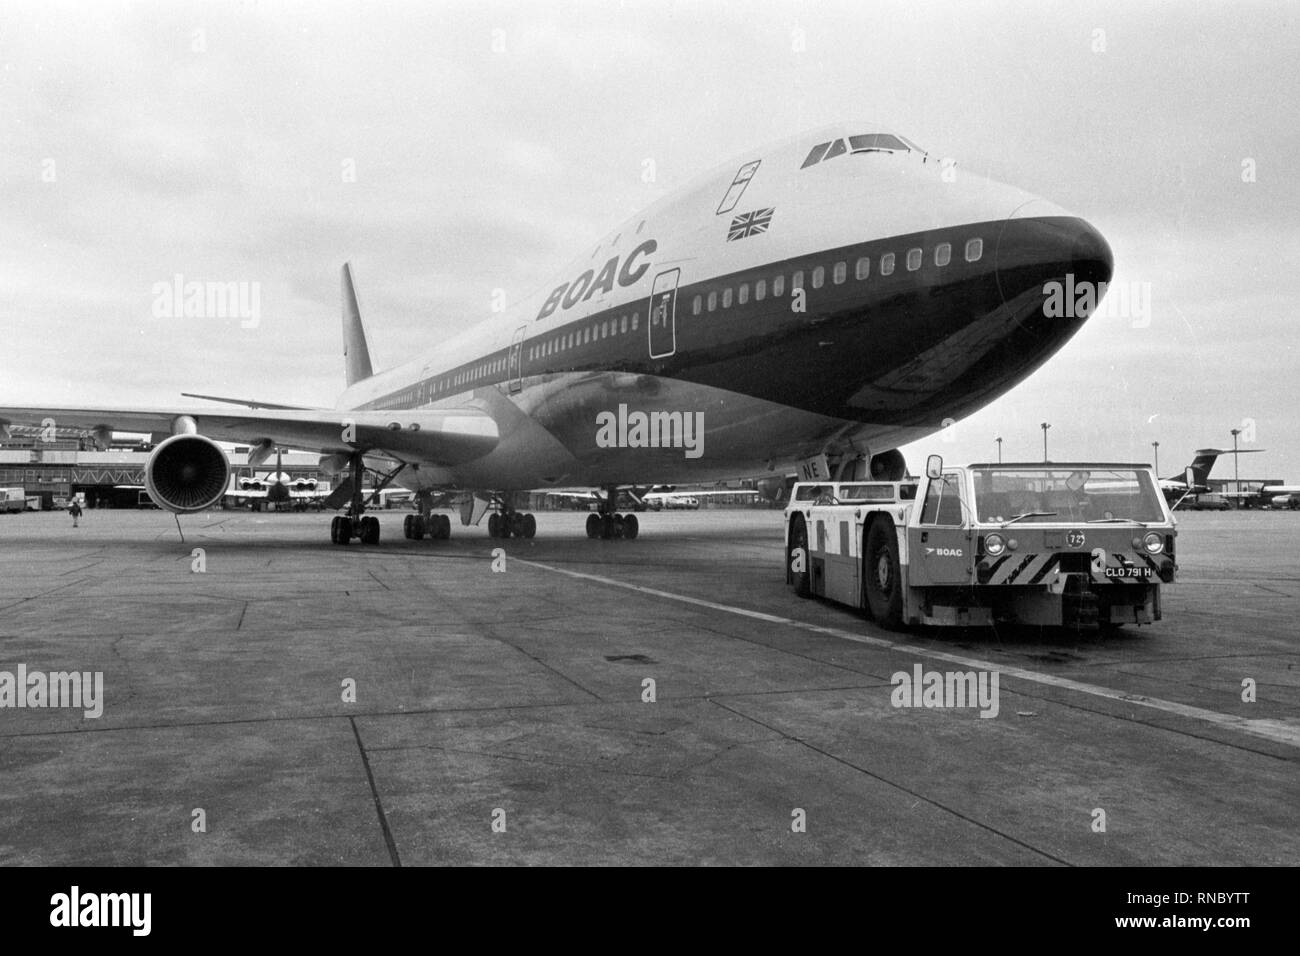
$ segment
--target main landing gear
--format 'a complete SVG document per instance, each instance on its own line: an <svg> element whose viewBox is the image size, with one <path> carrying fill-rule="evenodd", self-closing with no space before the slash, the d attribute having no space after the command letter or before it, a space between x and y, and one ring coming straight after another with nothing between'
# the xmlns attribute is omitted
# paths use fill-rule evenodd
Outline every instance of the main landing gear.
<svg viewBox="0 0 1300 956"><path fill-rule="evenodd" d="M337 515L331 521L331 542L340 545L348 545L354 537L363 544L372 545L379 543L380 534L379 523L377 517L366 515L355 520L351 515Z"/></svg>
<svg viewBox="0 0 1300 956"><path fill-rule="evenodd" d="M536 520L534 514L509 510L490 513L488 521L488 531L490 536L494 538L508 538L512 537L533 538L536 533Z"/></svg>
<svg viewBox="0 0 1300 956"><path fill-rule="evenodd" d="M450 538L451 532L451 525L450 518L442 513L437 515L409 514L404 517L403 526L404 537L409 540L421 540L427 536L432 540L445 540Z"/></svg>
<svg viewBox="0 0 1300 956"><path fill-rule="evenodd" d="M421 540L427 536L432 540L448 540L451 535L451 519L445 514L432 514L432 496L428 491L416 493L420 513L406 515L403 522L403 534L407 540Z"/></svg>
<svg viewBox="0 0 1300 956"><path fill-rule="evenodd" d="M365 545L377 545L380 539L380 526L377 517L364 514L366 503L363 487L364 461L362 454L358 453L350 457L351 500L346 514L334 516L331 523L331 542L337 545L348 545L355 538ZM401 464L393 471L384 476L371 496L372 501L379 494L406 465Z"/></svg>
<svg viewBox="0 0 1300 956"><path fill-rule="evenodd" d="M589 539L635 539L639 533L639 522L635 514L624 515L616 513L618 488L607 488L607 499L600 507L599 513L589 513L586 523L586 532Z"/></svg>

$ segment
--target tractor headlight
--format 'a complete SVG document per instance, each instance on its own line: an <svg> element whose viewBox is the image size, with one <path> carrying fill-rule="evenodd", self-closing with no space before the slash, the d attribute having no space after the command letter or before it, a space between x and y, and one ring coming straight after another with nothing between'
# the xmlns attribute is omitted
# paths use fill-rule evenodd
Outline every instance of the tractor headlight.
<svg viewBox="0 0 1300 956"><path fill-rule="evenodd" d="M985 540L985 550L988 555L995 557L1000 556L1006 549L1006 543L1004 539L1000 534L992 533L987 536Z"/></svg>
<svg viewBox="0 0 1300 956"><path fill-rule="evenodd" d="M1143 539L1143 546L1147 553L1152 554L1158 554L1163 550L1164 540L1161 534L1154 532L1148 532Z"/></svg>

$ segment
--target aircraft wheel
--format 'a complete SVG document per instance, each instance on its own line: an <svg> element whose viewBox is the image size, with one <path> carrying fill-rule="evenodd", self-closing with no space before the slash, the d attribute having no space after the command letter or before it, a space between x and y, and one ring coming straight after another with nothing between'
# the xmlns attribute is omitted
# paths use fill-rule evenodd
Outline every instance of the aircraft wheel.
<svg viewBox="0 0 1300 956"><path fill-rule="evenodd" d="M416 516L408 514L404 517L403 524L403 532L404 538L409 540L413 538L413 526Z"/></svg>
<svg viewBox="0 0 1300 956"><path fill-rule="evenodd" d="M600 536L601 530L601 519L599 515L595 513L589 513L586 523L586 532L589 539L594 539Z"/></svg>
<svg viewBox="0 0 1300 956"><path fill-rule="evenodd" d="M373 545L378 544L380 537L380 526L377 518L373 516L362 516L360 524L360 539L362 544Z"/></svg>
<svg viewBox="0 0 1300 956"><path fill-rule="evenodd" d="M331 525L331 538L332 542L338 545L346 545L350 543L351 537L351 522L348 517L339 515L333 518Z"/></svg>
<svg viewBox="0 0 1300 956"><path fill-rule="evenodd" d="M513 512L509 514L507 521L507 527L508 531L506 536L519 537L523 537L524 515L519 512Z"/></svg>
<svg viewBox="0 0 1300 956"><path fill-rule="evenodd" d="M450 518L446 515L437 515L433 516L435 525L434 537L443 540L449 540L451 535L451 525Z"/></svg>
<svg viewBox="0 0 1300 956"><path fill-rule="evenodd" d="M535 516L531 513L527 513L523 516L522 525L522 531L523 537L531 539L536 535L536 521Z"/></svg>
<svg viewBox="0 0 1300 956"><path fill-rule="evenodd" d="M639 532L639 522L635 514L629 514L624 517L623 535L625 539L632 540L637 539Z"/></svg>
<svg viewBox="0 0 1300 956"><path fill-rule="evenodd" d="M488 529L490 537L495 538L499 538L503 536L502 534L504 521L504 515L494 512L489 515Z"/></svg>
<svg viewBox="0 0 1300 956"><path fill-rule="evenodd" d="M625 537L625 519L623 515L618 514L613 515L612 538L619 539Z"/></svg>
<svg viewBox="0 0 1300 956"><path fill-rule="evenodd" d="M615 529L614 518L613 514L602 515L601 522L600 537L607 540L613 538Z"/></svg>

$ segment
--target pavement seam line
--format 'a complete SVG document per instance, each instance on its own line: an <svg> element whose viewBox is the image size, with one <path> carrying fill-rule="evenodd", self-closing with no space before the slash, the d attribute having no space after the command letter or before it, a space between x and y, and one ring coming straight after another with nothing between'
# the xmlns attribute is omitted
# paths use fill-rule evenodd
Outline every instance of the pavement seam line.
<svg viewBox="0 0 1300 956"><path fill-rule="evenodd" d="M402 864L395 843L376 785L368 755L361 739L355 718L350 715L348 719L354 734L372 796L386 846L391 860L394 867L400 868Z"/></svg>

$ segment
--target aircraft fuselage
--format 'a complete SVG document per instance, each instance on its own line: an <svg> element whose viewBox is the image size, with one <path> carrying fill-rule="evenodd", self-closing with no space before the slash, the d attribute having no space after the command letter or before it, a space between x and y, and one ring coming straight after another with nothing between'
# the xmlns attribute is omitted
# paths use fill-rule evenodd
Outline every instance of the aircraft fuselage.
<svg viewBox="0 0 1300 956"><path fill-rule="evenodd" d="M1045 316L1045 284L1057 282L1104 284L1113 271L1109 246L1089 223L1021 190L945 166L914 148L854 152L851 143L874 131L865 124L841 124L740 156L629 219L544 288L423 355L352 385L339 401L339 409L403 409L478 406L494 415L502 436L494 452L454 469L415 462L398 479L409 487L523 488L707 480L780 468L828 450L874 454L931 434L993 400L1035 371L1076 332L1089 313Z"/></svg>

